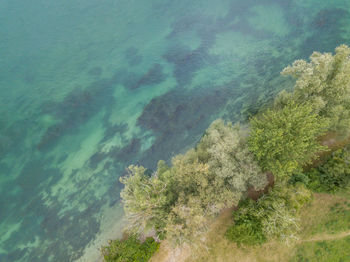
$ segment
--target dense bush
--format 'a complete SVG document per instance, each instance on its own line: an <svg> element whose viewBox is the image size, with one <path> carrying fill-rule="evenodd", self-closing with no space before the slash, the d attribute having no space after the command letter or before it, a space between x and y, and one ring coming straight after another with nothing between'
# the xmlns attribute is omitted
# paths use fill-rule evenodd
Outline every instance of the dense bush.
<svg viewBox="0 0 350 262"><path fill-rule="evenodd" d="M147 262L151 257L158 249L160 244L152 238L148 238L143 242L137 239L136 235L133 235L124 240L116 240L110 241L108 246L102 247L101 251L105 262Z"/></svg>
<svg viewBox="0 0 350 262"><path fill-rule="evenodd" d="M290 181L291 183L300 182L304 183L308 188L314 191L319 192L333 192L345 187L349 185L350 179L350 152L349 148L343 148L345 149L340 149L332 153L325 163L304 173L293 175Z"/></svg>
<svg viewBox="0 0 350 262"><path fill-rule="evenodd" d="M237 243L239 247L241 244L246 245L252 245L261 244L266 241L266 237L263 231L262 224L262 220L259 215L254 212L244 212L248 209L254 207L253 200L247 199L240 204L240 210L234 213L234 224L227 230L225 234L226 238L233 242Z"/></svg>
<svg viewBox="0 0 350 262"><path fill-rule="evenodd" d="M298 222L297 215L299 210L304 204L310 200L310 192L301 185L294 186L282 185L276 185L269 193L263 196L255 202L252 200L247 200L241 205L237 211L234 211L234 224L226 231L226 238L239 244L253 245L262 243L268 239L278 239L287 242L295 237L296 233L298 230Z"/></svg>
<svg viewBox="0 0 350 262"><path fill-rule="evenodd" d="M293 174L290 178L288 182L289 182L289 184L295 185L299 183L303 184L308 187L310 180L308 176L304 173L295 173L297 174Z"/></svg>

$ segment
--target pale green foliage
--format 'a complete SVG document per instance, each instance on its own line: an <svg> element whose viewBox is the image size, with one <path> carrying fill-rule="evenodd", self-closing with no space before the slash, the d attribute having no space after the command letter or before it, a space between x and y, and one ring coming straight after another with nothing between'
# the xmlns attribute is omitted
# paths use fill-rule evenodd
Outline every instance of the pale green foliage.
<svg viewBox="0 0 350 262"><path fill-rule="evenodd" d="M127 220L131 229L139 233L151 228L155 228L160 231L165 226L165 222L168 214L167 210L170 204L169 199L166 194L168 184L166 180L160 179L158 175L150 177L145 174L146 169L141 166L132 166L134 165L128 167L128 175L124 177L120 178L120 180L125 186L121 193L121 195Z"/></svg>
<svg viewBox="0 0 350 262"><path fill-rule="evenodd" d="M213 123L208 129L196 148L189 150L185 155L178 155L172 159L172 166L168 167L164 161L160 161L156 172L151 176L146 176L144 167L129 166L129 175L121 180L126 185L121 195L125 204L126 214L131 226L140 231L153 227L159 233L164 232L168 238L176 243L191 242L206 230L209 221L223 209L237 204L249 185L253 186L258 190L263 188L267 183L266 175L262 173L252 154L248 150L246 142L246 133L239 125L225 124L221 119Z"/></svg>
<svg viewBox="0 0 350 262"><path fill-rule="evenodd" d="M262 114L251 119L251 133L249 139L249 144L250 150L254 153L262 168L272 172L278 177L282 177L290 174L300 168L304 164L308 163L316 158L316 153L326 148L321 146L317 140L318 137L324 134L328 125L328 121L318 115L314 112L311 104L298 104L293 101L290 101L280 109L269 109Z"/></svg>
<svg viewBox="0 0 350 262"><path fill-rule="evenodd" d="M212 217L213 213L210 209L212 205L216 206L218 199L214 193L215 188L213 186L211 182L213 178L209 172L209 168L208 164L199 162L196 150L192 149L185 154L174 157L172 161L171 175L174 180L172 189L177 195L177 200L170 211L166 225L166 237L171 240L175 244L181 244L185 242L193 242L197 237L199 235L205 231L207 225L208 219Z"/></svg>
<svg viewBox="0 0 350 262"><path fill-rule="evenodd" d="M333 131L342 132L345 134L349 134L350 126L350 48L345 45L342 45L336 48L334 57L331 53L324 53L314 52L310 57L310 62L303 60L296 60L291 67L289 66L283 70L282 74L291 76L297 79L293 93L287 94L285 92L278 97L276 104L285 103L287 95L291 100L291 98L299 103L307 102L312 104L314 111L320 115L330 119L330 129Z"/></svg>
<svg viewBox="0 0 350 262"><path fill-rule="evenodd" d="M180 245L186 242L189 243L194 244L200 241L202 234L206 231L211 217L210 216L205 208L203 208L200 197L191 196L187 196L186 200L181 197L175 205L169 215L166 227L165 229L167 238L172 241L175 245L179 244Z"/></svg>
<svg viewBox="0 0 350 262"><path fill-rule="evenodd" d="M131 230L141 233L154 228L159 235L164 234L175 243L183 243L204 230L206 223L203 223L210 215L208 211L208 206L215 204L216 198L212 198L213 194L212 188L210 184L209 169L208 164L198 162L198 158L194 149L188 151L185 155L179 155L173 158L172 162L173 166L169 168L164 161L159 161L157 171L150 176L145 175L145 167L130 166L128 175L120 180L126 185L121 194L124 204L125 213Z"/></svg>
<svg viewBox="0 0 350 262"><path fill-rule="evenodd" d="M215 179L215 187L222 191L215 194L220 194L222 195L221 199L226 199L232 207L232 202L236 205L241 198L242 193L247 189L247 186L252 185L258 190L263 189L267 183L266 175L262 173L261 169L255 160L253 155L248 149L246 141L248 132L238 124L233 126L231 123L226 124L221 120L215 120L207 130L197 147L197 150L200 158L209 164L209 169ZM226 207L229 205L222 203Z"/></svg>
<svg viewBox="0 0 350 262"><path fill-rule="evenodd" d="M296 237L296 233L299 229L297 213L300 208L311 199L311 192L301 185L294 186L282 185L275 185L275 186L270 192L270 193L263 196L258 200L255 212L261 216L262 222L262 229L267 238L276 238L282 241L288 242L290 240Z"/></svg>
<svg viewBox="0 0 350 262"><path fill-rule="evenodd" d="M177 181L173 185L179 195L178 200L170 214L166 229L167 233L167 237L172 239L179 243L199 238L200 233L205 232L209 220L216 215L224 208L230 207L237 204L249 185L253 186L257 189L261 189L265 187L267 183L266 175L262 173L252 154L248 150L246 142L246 132L238 125L234 126L230 123L226 124L221 120L217 120L212 123L195 149L191 149L184 155L179 155L173 158L172 162L173 166L171 170L173 178Z"/></svg>
<svg viewBox="0 0 350 262"><path fill-rule="evenodd" d="M197 203L198 206L202 208L205 213L209 216L217 214L221 209L225 207L224 203L229 202L225 197L227 197L226 192L220 183L217 183L215 175L209 171L209 164L199 162L196 151L192 149L188 151L185 155L179 155L174 158L172 162L173 164L173 176L176 177L176 187L179 194L179 202L183 205L187 205L187 202ZM220 190L224 190L221 193Z"/></svg>

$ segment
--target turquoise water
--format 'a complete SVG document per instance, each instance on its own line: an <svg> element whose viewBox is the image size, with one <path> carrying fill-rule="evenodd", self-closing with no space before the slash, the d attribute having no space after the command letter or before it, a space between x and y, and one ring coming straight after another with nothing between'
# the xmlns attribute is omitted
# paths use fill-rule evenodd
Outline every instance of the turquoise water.
<svg viewBox="0 0 350 262"><path fill-rule="evenodd" d="M350 2L346 0L328 1L276 0L186 1L150 0L146 1L124 0L97 1L37 0L28 1L2 0L0 4L0 240L0 261L95 261L98 257L98 247L108 239L119 236L123 222L119 194L121 188L118 177L124 174L126 165L137 163L153 169L158 159L166 160L194 145L212 120L221 117L235 121L243 120L282 89L291 87L292 80L280 77L279 72L295 59L308 57L313 50L331 51L341 43L350 44Z"/></svg>

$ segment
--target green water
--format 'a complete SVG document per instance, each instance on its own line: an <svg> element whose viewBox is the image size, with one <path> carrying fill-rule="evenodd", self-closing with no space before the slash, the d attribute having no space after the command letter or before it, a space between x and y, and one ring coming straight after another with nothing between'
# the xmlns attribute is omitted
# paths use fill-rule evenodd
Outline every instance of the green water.
<svg viewBox="0 0 350 262"><path fill-rule="evenodd" d="M153 169L158 159L166 160L194 145L211 121L219 117L235 121L244 119L283 88L290 88L293 81L281 77L278 72L297 58L307 58L313 50L331 51L341 43L350 44L350 2L346 0L242 0L220 1L116 0L102 1L34 0L30 1L2 0L0 4L0 226L0 261L95 261L98 256L97 248L109 238L118 237L123 222L119 196L121 186L117 178L125 173L125 167L134 162Z"/></svg>

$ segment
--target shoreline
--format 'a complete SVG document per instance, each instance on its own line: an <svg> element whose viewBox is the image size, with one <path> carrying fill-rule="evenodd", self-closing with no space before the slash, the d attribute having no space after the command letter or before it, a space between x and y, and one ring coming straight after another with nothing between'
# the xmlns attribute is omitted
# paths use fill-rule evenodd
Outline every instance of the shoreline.
<svg viewBox="0 0 350 262"><path fill-rule="evenodd" d="M101 224L100 231L96 238L89 243L84 249L83 255L78 259L73 262L99 262L103 261L101 255L100 250L101 246L107 245L108 240L120 238L122 235L122 231L125 225L124 215L122 203L118 201L115 205L104 210L101 220ZM115 222L119 220L119 223Z"/></svg>

